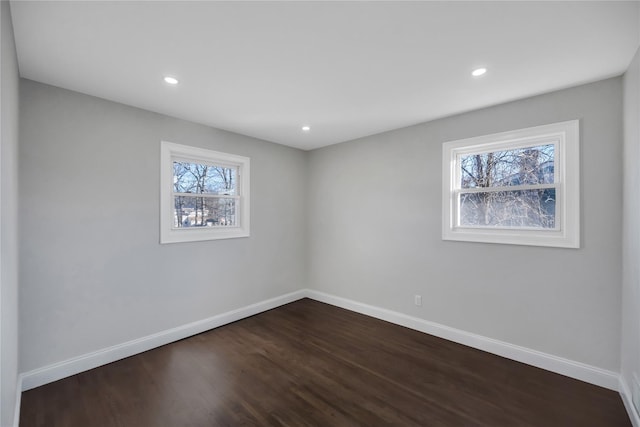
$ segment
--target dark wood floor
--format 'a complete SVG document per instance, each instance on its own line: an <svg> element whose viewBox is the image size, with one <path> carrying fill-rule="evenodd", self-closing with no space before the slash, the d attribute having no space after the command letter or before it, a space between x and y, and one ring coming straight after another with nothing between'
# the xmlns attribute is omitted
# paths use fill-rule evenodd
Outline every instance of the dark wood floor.
<svg viewBox="0 0 640 427"><path fill-rule="evenodd" d="M618 393L331 306L305 299L214 330L25 392L22 397L21 427L48 426L84 427L289 426L523 426L599 426L631 426Z"/></svg>

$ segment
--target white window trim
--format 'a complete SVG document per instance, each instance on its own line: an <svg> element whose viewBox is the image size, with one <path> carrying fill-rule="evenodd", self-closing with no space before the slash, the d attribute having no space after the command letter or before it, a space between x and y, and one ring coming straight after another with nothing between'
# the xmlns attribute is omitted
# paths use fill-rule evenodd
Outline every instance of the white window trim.
<svg viewBox="0 0 640 427"><path fill-rule="evenodd" d="M555 247L580 248L580 178L579 119L553 124L447 142L443 144L442 230L442 239L447 240ZM515 228L506 228L464 227L458 226L456 191L460 189L458 159L461 154L477 153L517 148L518 147L555 143L556 147L554 165L556 188L556 229L550 230Z"/></svg>
<svg viewBox="0 0 640 427"><path fill-rule="evenodd" d="M249 237L250 235L250 159L246 157L178 144L162 140L161 144L160 203L160 244ZM237 167L239 180L237 188L239 199L239 213L237 226L221 227L175 228L173 220L174 213L173 188L173 163L174 159Z"/></svg>

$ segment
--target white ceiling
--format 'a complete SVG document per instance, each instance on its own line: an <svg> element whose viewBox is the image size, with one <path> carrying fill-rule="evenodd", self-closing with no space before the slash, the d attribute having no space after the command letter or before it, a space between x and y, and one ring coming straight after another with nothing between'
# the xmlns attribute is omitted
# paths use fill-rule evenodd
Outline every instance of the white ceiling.
<svg viewBox="0 0 640 427"><path fill-rule="evenodd" d="M512 100L623 74L639 44L639 2L252 2L103 2L11 1L11 6L21 76L34 80L247 135L304 149L311 149ZM479 65L489 68L485 77L472 78L469 73ZM178 77L180 84L172 88L161 80L164 74ZM302 133L301 125L311 125L311 132Z"/></svg>

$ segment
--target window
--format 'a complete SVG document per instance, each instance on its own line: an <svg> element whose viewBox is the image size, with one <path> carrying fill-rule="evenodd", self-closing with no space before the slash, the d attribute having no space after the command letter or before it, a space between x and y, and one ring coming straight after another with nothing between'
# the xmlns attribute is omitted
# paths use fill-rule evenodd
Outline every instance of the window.
<svg viewBox="0 0 640 427"><path fill-rule="evenodd" d="M160 243L170 243L244 237L249 237L249 158L162 141L161 146L161 224Z"/></svg>
<svg viewBox="0 0 640 427"><path fill-rule="evenodd" d="M571 121L443 143L443 240L450 240L575 248L579 247L580 216L579 209L579 121Z"/></svg>

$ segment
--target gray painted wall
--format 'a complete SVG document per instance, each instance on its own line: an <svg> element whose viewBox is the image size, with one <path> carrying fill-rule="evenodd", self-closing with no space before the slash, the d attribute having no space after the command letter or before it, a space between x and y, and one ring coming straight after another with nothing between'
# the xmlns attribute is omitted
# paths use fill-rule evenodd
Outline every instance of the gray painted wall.
<svg viewBox="0 0 640 427"><path fill-rule="evenodd" d="M1 220L0 233L0 323L1 327L0 352L0 426L13 426L18 370L18 235L16 226L18 210L18 140L19 76L9 1L0 1L0 39L1 43L0 60L0 127L1 131L0 154L0 216Z"/></svg>
<svg viewBox="0 0 640 427"><path fill-rule="evenodd" d="M640 374L640 223L638 216L640 211L640 171L638 164L640 156L640 51L639 49L624 77L624 192L623 217L623 277L622 300L622 330L621 375L629 390L632 391L633 375Z"/></svg>
<svg viewBox="0 0 640 427"><path fill-rule="evenodd" d="M312 151L309 160L309 283L311 288L533 349L618 372L620 363L622 157L622 80L615 78L418 125ZM446 141L562 121L581 119L581 186L582 249L564 249L441 241L441 144ZM415 294L423 295L423 307L415 307L412 299Z"/></svg>
<svg viewBox="0 0 640 427"><path fill-rule="evenodd" d="M615 78L377 135L307 153L26 80L21 82L20 158L20 328L21 372L31 370L307 287L618 372L620 368L620 326L622 267L622 78ZM445 141L578 118L582 124L582 248L578 250L441 241L441 144ZM245 239L166 245L158 245L159 147L162 139L248 156L252 158L252 237ZM627 241L625 257L637 257L637 242ZM415 293L423 295L423 307L412 305ZM637 171L624 179L637 188ZM632 78L632 70L625 77L626 95ZM640 151L640 144L628 145L624 148ZM626 221L625 228L639 227Z"/></svg>
<svg viewBox="0 0 640 427"><path fill-rule="evenodd" d="M305 281L306 215L304 200L306 187L306 154L302 151L199 125L27 80L21 80L20 201L20 270L21 372L26 371L205 318L300 289ZM159 160L161 139L251 157L251 238L159 245Z"/></svg>

